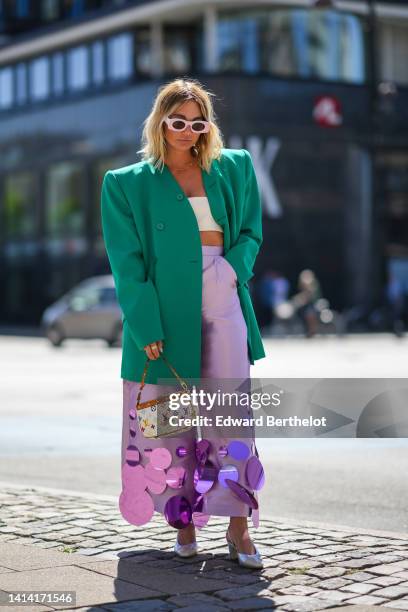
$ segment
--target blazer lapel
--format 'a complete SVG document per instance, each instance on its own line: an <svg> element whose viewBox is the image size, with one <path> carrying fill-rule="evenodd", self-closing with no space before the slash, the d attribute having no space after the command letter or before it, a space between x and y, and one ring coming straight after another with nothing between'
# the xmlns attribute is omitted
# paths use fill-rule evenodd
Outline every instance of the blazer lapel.
<svg viewBox="0 0 408 612"><path fill-rule="evenodd" d="M212 215L216 222L223 228L224 236L224 249L228 249L230 242L230 232L226 206L222 190L220 184L221 177L219 169L219 165L217 160L213 160L208 174L203 168L201 171L203 184L208 200ZM171 185L176 188L178 193L182 193L187 197L177 180L165 164L162 173L149 162L149 166L153 174L160 175Z"/></svg>

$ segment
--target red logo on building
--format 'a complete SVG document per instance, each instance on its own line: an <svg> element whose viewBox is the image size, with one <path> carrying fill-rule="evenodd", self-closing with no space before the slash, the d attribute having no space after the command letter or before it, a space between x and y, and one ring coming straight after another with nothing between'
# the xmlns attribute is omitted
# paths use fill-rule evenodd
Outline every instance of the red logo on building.
<svg viewBox="0 0 408 612"><path fill-rule="evenodd" d="M342 124L343 118L340 100L334 97L325 95L317 97L314 104L313 115L314 121L323 127L336 127Z"/></svg>

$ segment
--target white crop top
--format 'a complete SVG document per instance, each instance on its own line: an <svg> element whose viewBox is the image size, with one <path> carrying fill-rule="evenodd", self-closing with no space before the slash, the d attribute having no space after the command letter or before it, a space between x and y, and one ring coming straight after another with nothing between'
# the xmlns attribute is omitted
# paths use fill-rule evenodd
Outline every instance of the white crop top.
<svg viewBox="0 0 408 612"><path fill-rule="evenodd" d="M223 232L223 228L215 221L212 215L209 205L208 198L205 196L193 196L188 198L196 216L200 232L201 231L206 231L210 230Z"/></svg>

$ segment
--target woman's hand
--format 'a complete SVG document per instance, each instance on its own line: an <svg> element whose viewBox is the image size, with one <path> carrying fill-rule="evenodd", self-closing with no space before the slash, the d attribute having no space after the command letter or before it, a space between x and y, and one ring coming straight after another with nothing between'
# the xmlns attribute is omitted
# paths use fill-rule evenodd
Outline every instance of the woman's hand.
<svg viewBox="0 0 408 612"><path fill-rule="evenodd" d="M146 353L146 354L150 359L155 360L160 356L160 352L164 351L163 350L163 342L164 341L160 340L158 341L145 346L144 349Z"/></svg>

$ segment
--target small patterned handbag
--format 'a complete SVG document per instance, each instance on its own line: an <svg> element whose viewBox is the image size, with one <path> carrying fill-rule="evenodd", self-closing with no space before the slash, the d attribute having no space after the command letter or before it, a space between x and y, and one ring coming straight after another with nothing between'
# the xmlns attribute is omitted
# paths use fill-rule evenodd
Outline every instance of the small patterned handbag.
<svg viewBox="0 0 408 612"><path fill-rule="evenodd" d="M160 355L179 381L183 391L171 393L173 402L175 398L179 402L182 395L184 396L183 404L180 402L176 410L170 408L170 399L169 395L164 395L154 399L143 402L140 402L140 396L143 388L148 366L151 360L148 356L144 369L136 404L136 412L140 429L144 437L149 438L158 438L172 435L192 429L194 425L177 424L171 425L169 421L171 416L178 416L177 420L195 418L198 414L197 407L190 401L186 403L185 394L190 392L187 384L178 374L162 353Z"/></svg>

